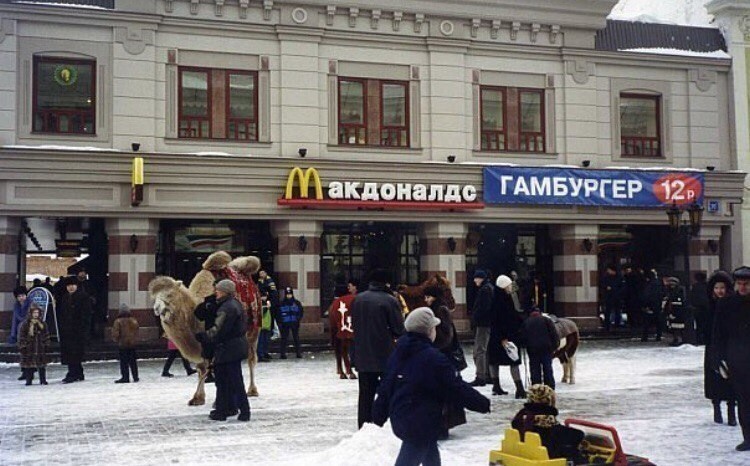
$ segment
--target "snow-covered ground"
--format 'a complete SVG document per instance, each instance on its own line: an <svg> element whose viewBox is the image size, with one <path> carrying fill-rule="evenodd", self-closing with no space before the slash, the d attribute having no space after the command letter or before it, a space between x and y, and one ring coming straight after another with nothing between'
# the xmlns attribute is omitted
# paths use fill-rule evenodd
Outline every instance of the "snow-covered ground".
<svg viewBox="0 0 750 466"><path fill-rule="evenodd" d="M304 359L277 360L259 366L258 384L262 397L251 399L252 419L250 423L208 421L209 406L189 407L185 404L194 390L195 376L186 378L178 362L172 369L175 379L160 378L161 361L141 361L141 382L124 385L112 384L119 375L116 361L86 364L86 381L69 385L59 384L64 369L58 365L49 366L51 385L26 387L15 379L21 371L14 365L0 365L0 465L63 464L86 465L117 464L225 464L359 466L392 466L401 443L388 430L370 426L357 433L356 424L357 382L337 379L331 354L306 354ZM653 343L627 342L585 342L579 354L577 385L557 387L561 418L576 417L609 423L617 427L627 452L648 456L659 466L749 465L750 454L734 452L734 446L742 440L739 428L713 424L710 403L703 398L702 375L703 348L686 346L675 349ZM508 396L492 397L492 414L469 413L468 424L453 430L450 440L439 443L444 465L451 466L487 464L488 451L498 446L503 431L522 403ZM510 388L510 374L502 372L503 387ZM472 367L463 373L468 380L473 374ZM208 386L209 399L213 399L213 385ZM490 386L479 389L490 397Z"/></svg>

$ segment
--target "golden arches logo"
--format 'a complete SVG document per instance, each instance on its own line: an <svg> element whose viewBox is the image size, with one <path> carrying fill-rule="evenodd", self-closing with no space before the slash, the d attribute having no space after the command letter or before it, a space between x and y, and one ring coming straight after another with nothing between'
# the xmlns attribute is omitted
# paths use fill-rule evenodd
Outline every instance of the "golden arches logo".
<svg viewBox="0 0 750 466"><path fill-rule="evenodd" d="M308 192L310 186L310 182L312 179L315 192L315 197L318 201L323 199L323 193L321 181L318 173L316 169L312 167L307 168L304 172L300 167L294 167L291 171L288 176L285 193L285 199L292 199L294 190L295 180L298 182L300 191L300 198L306 199L309 197Z"/></svg>

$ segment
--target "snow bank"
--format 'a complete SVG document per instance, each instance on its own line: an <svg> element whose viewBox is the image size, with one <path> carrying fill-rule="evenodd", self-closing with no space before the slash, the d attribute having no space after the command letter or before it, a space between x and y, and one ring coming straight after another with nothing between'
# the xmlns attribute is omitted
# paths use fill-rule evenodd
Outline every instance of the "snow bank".
<svg viewBox="0 0 750 466"><path fill-rule="evenodd" d="M630 52L651 54L684 56L689 57L712 58L717 58L728 59L732 57L722 50L718 50L710 52L699 52L668 48L636 48L632 49L620 49L621 52Z"/></svg>
<svg viewBox="0 0 750 466"><path fill-rule="evenodd" d="M83 146L75 146L53 145L3 145L2 148L9 149L22 149L45 150L77 151L110 152L119 152L119 150L110 148L106 148Z"/></svg>
<svg viewBox="0 0 750 466"><path fill-rule="evenodd" d="M714 17L708 14L705 5L711 0L620 0L610 13L608 19L615 20L682 25L704 27L716 27L712 22Z"/></svg>

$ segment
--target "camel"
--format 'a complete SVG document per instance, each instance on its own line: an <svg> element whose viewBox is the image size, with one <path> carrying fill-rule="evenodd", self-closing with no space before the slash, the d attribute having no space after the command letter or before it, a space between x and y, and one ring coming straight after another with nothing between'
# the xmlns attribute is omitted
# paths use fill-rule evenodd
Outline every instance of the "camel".
<svg viewBox="0 0 750 466"><path fill-rule="evenodd" d="M230 276L237 286L238 292L238 297L251 318L246 335L249 349L248 354L248 364L250 379L247 392L248 397L258 397L259 393L256 385L254 372L258 361L257 356L257 348L260 331L261 311L260 292L252 277L260 268L260 259L254 256L244 256L232 260L228 265Z"/></svg>
<svg viewBox="0 0 750 466"><path fill-rule="evenodd" d="M160 319L167 337L177 346L183 357L196 364L199 377L198 386L188 405L197 406L205 404L205 380L209 372L209 362L201 354L201 345L195 338L195 334L204 330L203 325L194 315L194 310L198 303L194 295L186 288L182 282L167 276L158 276L149 283L149 293L154 302L154 312Z"/></svg>

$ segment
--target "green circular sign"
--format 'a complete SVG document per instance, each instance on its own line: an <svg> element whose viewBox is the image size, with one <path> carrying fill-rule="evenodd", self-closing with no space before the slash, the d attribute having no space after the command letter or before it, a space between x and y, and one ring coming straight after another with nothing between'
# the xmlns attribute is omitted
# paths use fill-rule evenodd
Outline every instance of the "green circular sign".
<svg viewBox="0 0 750 466"><path fill-rule="evenodd" d="M61 64L56 67L54 73L54 79L59 85L64 86L71 86L77 82L78 75L78 71L76 67L71 65L67 65Z"/></svg>

